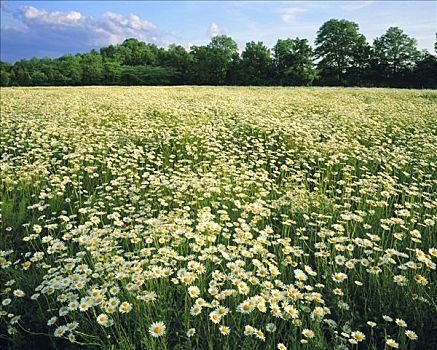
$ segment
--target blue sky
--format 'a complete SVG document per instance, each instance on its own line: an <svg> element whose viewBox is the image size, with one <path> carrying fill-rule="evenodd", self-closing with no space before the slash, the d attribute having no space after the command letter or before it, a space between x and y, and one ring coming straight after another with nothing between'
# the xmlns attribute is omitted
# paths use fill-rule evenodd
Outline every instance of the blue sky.
<svg viewBox="0 0 437 350"><path fill-rule="evenodd" d="M431 1L334 1L244 2L220 1L214 2L186 1L163 1L159 2L123 1L6 1L1 0L1 60L12 62L24 58L49 56L57 57L67 53L85 52L91 49L118 43L129 37L133 37L162 46L167 46L172 43L181 44L188 48L191 45L202 45L208 43L213 35L228 34L237 41L240 49L244 48L245 43L252 40L264 42L267 46L272 47L278 38L297 37L307 38L313 44L318 29L323 22L332 18L343 18L357 22L370 44L375 37L382 35L389 26L398 26L417 40L419 48L432 51L435 40L437 17L437 1Z"/></svg>

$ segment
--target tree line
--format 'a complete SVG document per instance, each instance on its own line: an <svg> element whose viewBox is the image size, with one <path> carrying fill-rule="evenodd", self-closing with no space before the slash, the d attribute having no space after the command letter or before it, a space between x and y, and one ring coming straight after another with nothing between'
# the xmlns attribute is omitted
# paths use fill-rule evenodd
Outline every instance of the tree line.
<svg viewBox="0 0 437 350"><path fill-rule="evenodd" d="M261 42L248 42L240 55L236 42L231 37L223 35L213 37L210 43L204 46L193 46L188 52L182 45L172 45L166 49L131 38L118 45L113 45L81 54L63 56L55 59L43 58L22 59L14 64L0 62L1 86L25 86L110 85L268 85L295 86L319 85L330 86L373 86L437 88L437 56L425 50L419 52L416 40L410 37L397 27L391 27L370 45L356 23L346 20L331 19L323 24L318 31L314 49L305 38L279 39L271 50ZM434 48L437 53L437 41Z"/></svg>

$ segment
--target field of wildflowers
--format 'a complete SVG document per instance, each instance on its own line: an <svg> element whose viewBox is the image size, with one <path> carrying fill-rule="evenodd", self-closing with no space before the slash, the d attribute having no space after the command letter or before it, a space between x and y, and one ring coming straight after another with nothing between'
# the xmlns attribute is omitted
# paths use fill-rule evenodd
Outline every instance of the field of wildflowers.
<svg viewBox="0 0 437 350"><path fill-rule="evenodd" d="M1 90L0 186L1 206L0 273L0 348L111 349L432 349L437 347L436 227L437 211L437 91L336 88L128 87L82 87L78 88L6 88Z"/></svg>

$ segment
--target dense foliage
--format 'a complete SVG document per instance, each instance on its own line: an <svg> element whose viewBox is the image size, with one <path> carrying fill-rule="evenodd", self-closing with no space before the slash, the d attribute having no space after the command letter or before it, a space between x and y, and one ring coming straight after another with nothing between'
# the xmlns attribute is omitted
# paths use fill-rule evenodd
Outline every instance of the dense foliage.
<svg viewBox="0 0 437 350"><path fill-rule="evenodd" d="M1 101L0 176L1 215L0 268L0 347L14 349L167 349L336 349L437 349L436 227L437 211L437 92L430 90L401 90L348 88L137 87L38 88L3 88ZM214 46L226 46L228 58L236 52L231 42L216 42ZM96 65L102 63L93 53L89 59Z"/></svg>
<svg viewBox="0 0 437 350"><path fill-rule="evenodd" d="M192 46L188 52L183 46L173 45L166 49L134 39L127 39L122 44L109 46L83 54L66 55L56 59L42 58L23 59L13 64L0 62L0 77L2 86L83 85L268 85L296 86L319 85L416 87L437 88L437 57L429 52L417 50L415 39L411 38L396 27L389 28L385 34L375 40L371 47L355 22L332 19L323 24L317 34L315 50L311 47L306 39L290 39L278 40L271 51L261 42L248 42L240 55L235 40L225 35L213 37L210 44L203 46Z"/></svg>

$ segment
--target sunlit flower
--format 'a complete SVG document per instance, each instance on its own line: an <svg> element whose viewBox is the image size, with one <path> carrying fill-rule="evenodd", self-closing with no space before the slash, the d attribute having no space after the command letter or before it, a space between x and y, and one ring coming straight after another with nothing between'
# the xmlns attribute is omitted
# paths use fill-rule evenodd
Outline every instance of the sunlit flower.
<svg viewBox="0 0 437 350"><path fill-rule="evenodd" d="M149 332L152 336L153 337L159 337L164 335L166 330L166 327L164 323L162 322L154 322L149 328Z"/></svg>

